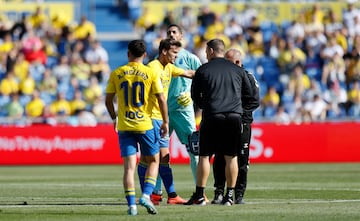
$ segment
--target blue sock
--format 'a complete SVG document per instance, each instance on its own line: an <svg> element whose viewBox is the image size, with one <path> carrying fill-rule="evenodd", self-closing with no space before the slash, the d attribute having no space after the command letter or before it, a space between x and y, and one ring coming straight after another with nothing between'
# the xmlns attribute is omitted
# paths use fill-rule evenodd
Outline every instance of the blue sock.
<svg viewBox="0 0 360 221"><path fill-rule="evenodd" d="M159 169L159 173L164 183L165 188L168 194L170 193L174 193L175 191L174 183L173 178L172 170L169 164L160 164Z"/></svg>
<svg viewBox="0 0 360 221"><path fill-rule="evenodd" d="M161 195L162 191L162 180L160 174L160 172L157 177L156 184L153 191L155 193Z"/></svg>
<svg viewBox="0 0 360 221"><path fill-rule="evenodd" d="M125 189L125 195L127 200L128 206L131 206L136 205L135 194L135 188L127 188L129 189Z"/></svg>
<svg viewBox="0 0 360 221"><path fill-rule="evenodd" d="M156 178L152 177L145 177L144 185L142 193L145 195L146 195L150 196L152 193L154 189L156 181Z"/></svg>
<svg viewBox="0 0 360 221"><path fill-rule="evenodd" d="M147 164L143 162L139 162L138 166L137 170L138 168L138 174L141 190L142 192L144 188L145 176L148 165Z"/></svg>

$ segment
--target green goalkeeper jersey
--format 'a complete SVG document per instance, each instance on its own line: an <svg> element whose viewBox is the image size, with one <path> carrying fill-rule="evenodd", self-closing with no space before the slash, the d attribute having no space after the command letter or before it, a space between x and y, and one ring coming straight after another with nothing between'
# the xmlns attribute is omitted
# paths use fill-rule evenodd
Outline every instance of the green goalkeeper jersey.
<svg viewBox="0 0 360 221"><path fill-rule="evenodd" d="M182 106L177 103L177 97L183 92L190 92L191 87L192 79L187 78L183 77L178 77L172 79L170 84L168 96L168 108L169 112L176 111L185 111L188 109L193 109L193 105L192 104L185 107ZM181 49L178 54L175 62L175 66L181 68L185 70L195 70L202 65L198 57L191 53L185 49Z"/></svg>

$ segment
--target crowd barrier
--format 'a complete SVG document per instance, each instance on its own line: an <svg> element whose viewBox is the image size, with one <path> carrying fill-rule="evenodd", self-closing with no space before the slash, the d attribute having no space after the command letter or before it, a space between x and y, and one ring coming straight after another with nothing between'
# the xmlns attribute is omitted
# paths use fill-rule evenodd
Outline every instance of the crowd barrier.
<svg viewBox="0 0 360 221"><path fill-rule="evenodd" d="M95 127L82 127L34 125L35 126L22 127L0 126L0 165L36 165L113 164L122 164L117 137L112 125L103 125ZM327 122L297 125L278 125L271 123L265 123L253 124L252 139L250 150L250 163L280 163L331 162L360 162L360 123L352 122L331 123ZM190 162L186 149L179 141L176 134L172 134L170 143L171 163L176 164L184 164Z"/></svg>

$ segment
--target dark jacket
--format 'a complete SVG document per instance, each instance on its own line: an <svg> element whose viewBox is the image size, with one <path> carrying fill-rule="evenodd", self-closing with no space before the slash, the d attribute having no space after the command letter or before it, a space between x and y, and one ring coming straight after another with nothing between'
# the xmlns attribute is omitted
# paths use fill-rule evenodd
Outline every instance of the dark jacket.
<svg viewBox="0 0 360 221"><path fill-rule="evenodd" d="M203 119L218 113L236 113L243 114L242 99L243 96L249 98L254 97L252 86L245 70L224 58L214 58L209 61L198 68L192 82L191 93L193 101L203 110Z"/></svg>

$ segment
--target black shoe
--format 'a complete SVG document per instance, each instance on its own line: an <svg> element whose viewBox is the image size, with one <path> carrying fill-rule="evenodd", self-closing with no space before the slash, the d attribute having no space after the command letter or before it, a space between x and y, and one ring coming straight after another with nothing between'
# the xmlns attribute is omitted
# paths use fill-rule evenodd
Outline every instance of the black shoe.
<svg viewBox="0 0 360 221"><path fill-rule="evenodd" d="M235 204L245 204L245 202L242 196L238 196L240 197L236 197L235 202Z"/></svg>
<svg viewBox="0 0 360 221"><path fill-rule="evenodd" d="M222 201L221 204L227 206L232 206L234 202L233 203L233 199L227 196L225 196Z"/></svg>
<svg viewBox="0 0 360 221"><path fill-rule="evenodd" d="M199 197L198 197L194 192L190 199L186 202L185 201L184 205L202 205L202 206L206 205L206 202L204 197L203 196Z"/></svg>
<svg viewBox="0 0 360 221"><path fill-rule="evenodd" d="M221 203L223 199L223 192L217 191L215 191L214 199L211 201L211 204L221 204Z"/></svg>

